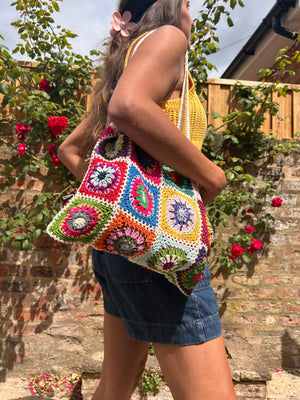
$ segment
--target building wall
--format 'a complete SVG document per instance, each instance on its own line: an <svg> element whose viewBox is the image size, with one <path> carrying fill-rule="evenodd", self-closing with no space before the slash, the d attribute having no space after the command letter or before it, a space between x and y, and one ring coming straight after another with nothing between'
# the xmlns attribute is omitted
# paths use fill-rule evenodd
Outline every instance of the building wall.
<svg viewBox="0 0 300 400"><path fill-rule="evenodd" d="M281 49L293 47L295 43L295 41L278 34L273 31L272 26L272 18L268 17L269 13L263 20L260 25L245 45L240 51L235 60L232 60L229 66L230 72L225 71L222 77L227 79L246 80L256 81L259 77L257 72L261 69L267 69L272 67L278 54ZM300 25L299 23L300 13L299 0L297 0L294 7L290 6L287 12L283 13L280 21L281 26L292 32L299 32ZM299 79L293 79L282 82L294 83L298 84L300 83ZM232 65L235 65L234 70L231 70ZM265 30L267 25L269 29Z"/></svg>

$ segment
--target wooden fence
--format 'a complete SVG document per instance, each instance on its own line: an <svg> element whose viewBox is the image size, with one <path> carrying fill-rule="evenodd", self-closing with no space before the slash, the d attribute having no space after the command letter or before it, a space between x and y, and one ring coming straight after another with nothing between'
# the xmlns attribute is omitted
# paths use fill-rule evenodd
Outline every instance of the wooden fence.
<svg viewBox="0 0 300 400"><path fill-rule="evenodd" d="M274 116L267 114L262 129L267 134L272 134L279 138L295 138L297 132L300 132L300 85L288 85L289 89L286 97L279 96L274 92L272 100L279 104L279 111L278 115ZM216 128L223 124L221 117L213 120L212 114L217 112L221 116L225 116L238 108L237 103L234 99L233 93L236 80L216 79L209 79L203 86L208 98L202 102L207 113L208 124L213 124ZM89 111L91 104L91 95L81 97L80 103L86 106ZM4 110L0 105L0 118L9 117L9 110L7 106ZM35 63L18 62L24 68L31 68ZM262 82L246 81L239 81L243 84L252 86ZM290 89L299 89L299 93ZM3 97L0 93L0 104ZM92 80L94 84L96 80L94 76ZM278 116L282 117L279 120Z"/></svg>
<svg viewBox="0 0 300 400"><path fill-rule="evenodd" d="M295 138L298 131L300 134L300 85L288 85L287 97L279 96L275 93L272 94L272 100L280 105L278 115L274 116L267 114L262 129L267 134L271 134L270 133L279 138ZM226 116L237 108L237 104L233 99L232 92L237 81L233 80L219 79L209 79L204 86L207 96L207 100L203 104L208 116L208 123L217 127L223 124L221 118L213 119L211 115L215 112L218 113L222 116ZM240 81L242 84L252 86L262 82L244 81ZM294 91L291 89L298 89L299 92ZM282 117L279 120L278 116Z"/></svg>

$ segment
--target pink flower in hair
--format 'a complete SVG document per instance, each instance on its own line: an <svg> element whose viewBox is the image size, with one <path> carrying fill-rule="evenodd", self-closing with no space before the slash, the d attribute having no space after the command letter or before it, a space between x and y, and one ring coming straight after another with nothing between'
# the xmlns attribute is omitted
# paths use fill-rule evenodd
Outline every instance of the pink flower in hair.
<svg viewBox="0 0 300 400"><path fill-rule="evenodd" d="M130 31L131 31L135 28L136 24L136 23L130 21L132 17L132 15L130 11L125 11L121 17L121 14L117 11L113 13L113 17L111 21L112 28L110 31L110 35L113 36L120 32L122 36L126 37L129 36Z"/></svg>

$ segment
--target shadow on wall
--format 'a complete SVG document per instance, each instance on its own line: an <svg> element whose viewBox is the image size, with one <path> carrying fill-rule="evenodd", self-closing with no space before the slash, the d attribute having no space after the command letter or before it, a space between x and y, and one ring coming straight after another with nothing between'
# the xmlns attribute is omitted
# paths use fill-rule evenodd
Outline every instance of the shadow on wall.
<svg viewBox="0 0 300 400"><path fill-rule="evenodd" d="M75 249L65 245L55 244L47 238L38 246L24 255L23 265L19 265L15 251L8 247L0 250L0 382L6 382L7 371L12 371L17 364L22 364L25 360L30 361L31 354L26 345L40 334L47 331L53 323L54 316L58 311L71 316L83 302L101 299L101 287L96 283L91 266L90 252L79 248Z"/></svg>
<svg viewBox="0 0 300 400"><path fill-rule="evenodd" d="M285 332L282 337L281 342L282 340L282 369L283 369L300 368L300 346L296 341L295 339L291 338L289 333L286 329Z"/></svg>

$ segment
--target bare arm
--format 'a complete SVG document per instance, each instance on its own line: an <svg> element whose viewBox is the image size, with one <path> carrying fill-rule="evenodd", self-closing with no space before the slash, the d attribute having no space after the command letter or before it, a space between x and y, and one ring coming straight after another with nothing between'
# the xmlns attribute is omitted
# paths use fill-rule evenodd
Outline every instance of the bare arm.
<svg viewBox="0 0 300 400"><path fill-rule="evenodd" d="M123 132L148 153L161 162L167 165L200 184L205 203L211 201L223 188L226 182L224 172L217 166L202 154L203 153L185 137L164 112L159 105L161 101L168 99L182 75L185 54L187 47L187 42L183 33L175 27L165 26L158 29L144 41L130 61L118 83L111 99L108 111L110 120Z"/></svg>
<svg viewBox="0 0 300 400"><path fill-rule="evenodd" d="M88 163L86 159L89 148L88 143L88 136L89 132L87 132L88 126L88 117L80 123L76 128L64 141L60 146L58 150L58 157L63 163L73 174L80 182L82 180L85 174L88 167Z"/></svg>
<svg viewBox="0 0 300 400"><path fill-rule="evenodd" d="M121 77L116 87L109 105L109 118L123 132L142 148L161 162L171 167L201 185L201 192L203 200L206 204L219 194L226 182L224 172L207 158L182 134L159 106L160 102L169 98L177 84L182 78L184 67L184 58L187 47L187 40L183 33L175 27L165 26L160 28L146 39L133 56ZM59 149L58 157L79 180L83 178L88 165L85 160L88 148L87 143L87 132L88 120L86 119L80 124L62 144Z"/></svg>

